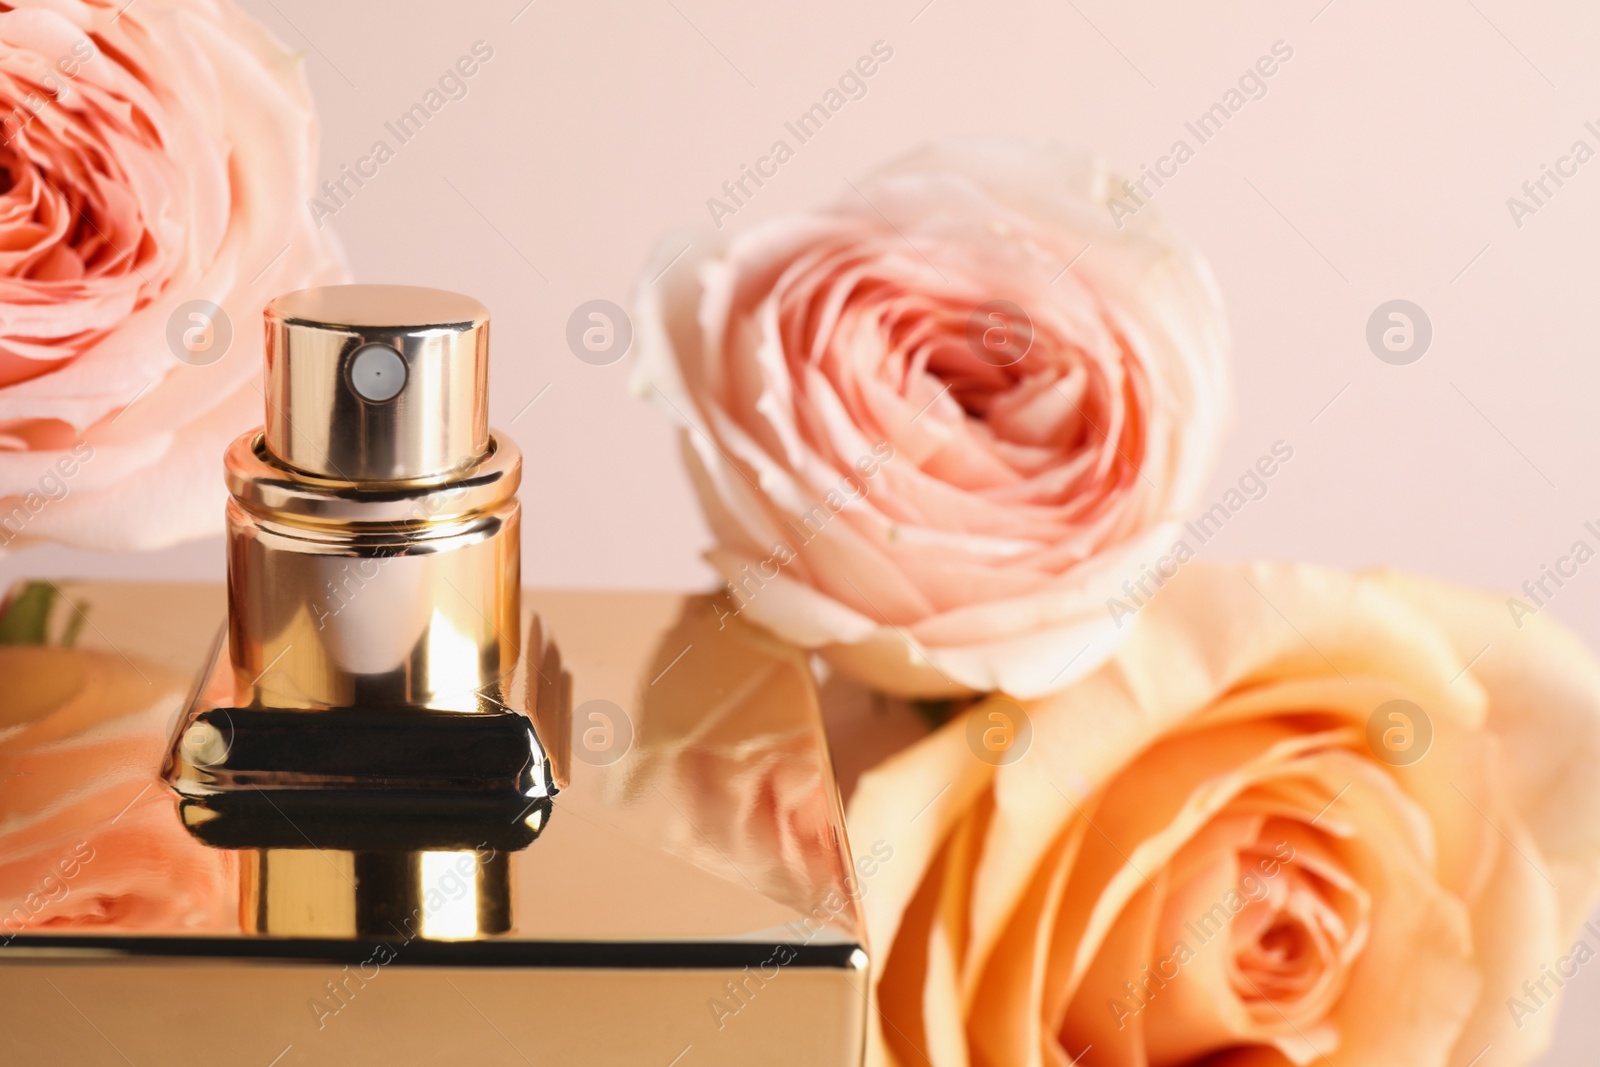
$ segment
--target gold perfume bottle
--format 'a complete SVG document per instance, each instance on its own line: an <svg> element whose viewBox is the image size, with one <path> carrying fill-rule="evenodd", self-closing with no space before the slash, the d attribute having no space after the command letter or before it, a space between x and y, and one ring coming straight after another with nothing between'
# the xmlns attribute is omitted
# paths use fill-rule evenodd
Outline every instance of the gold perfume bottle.
<svg viewBox="0 0 1600 1067"><path fill-rule="evenodd" d="M16 589L0 612L0 631L18 633L22 609L39 623L5 662L49 680L71 670L125 679L98 702L23 683L0 721L25 727L0 739L0 827L0 857L34 863L64 891L0 914L0 1062L340 1063L859 1064L868 994L859 898L879 859L851 857L810 670L802 653L715 610L709 596L521 591L519 578L520 458L511 441L487 429L488 315L475 300L434 290L350 285L287 294L267 309L266 424L228 449L228 588L61 582ZM104 738L118 739L115 774L62 773Z"/></svg>
<svg viewBox="0 0 1600 1067"><path fill-rule="evenodd" d="M262 432L243 435L227 453L230 651L234 671L252 687L236 696L254 706L314 708L349 706L478 710L514 666L518 655L520 454L509 439L490 433L487 425L488 313L476 300L436 290L393 286L341 286L296 292L273 301L266 310L266 422Z"/></svg>

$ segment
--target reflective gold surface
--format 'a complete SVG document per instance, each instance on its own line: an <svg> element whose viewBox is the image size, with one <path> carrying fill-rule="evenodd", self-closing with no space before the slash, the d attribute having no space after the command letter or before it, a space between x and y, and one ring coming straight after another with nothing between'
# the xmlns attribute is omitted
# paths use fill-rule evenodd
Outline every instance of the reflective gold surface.
<svg viewBox="0 0 1600 1067"><path fill-rule="evenodd" d="M0 1027L0 1062L227 1062L299 1064L462 1063L689 1064L858 1064L867 1002L860 901L879 873L868 841L853 858L846 840L809 669L800 653L715 612L707 599L673 594L526 592L522 703L571 708L567 780L536 840L482 862L474 849L439 850L426 862L388 853L375 869L358 849L332 849L284 821L285 843L266 849L197 848L155 767L32 849L47 860L81 840L101 848L59 908L99 909L89 891L160 903L183 886L210 885L217 899L189 897L181 907L128 907L122 919L96 925L41 925L47 911L0 939L0 1003L17 1024ZM72 654L101 656L137 688L204 661L225 604L217 587L56 584L94 619ZM135 855L107 837L137 820L172 828L137 858L145 866L184 862L182 879L136 878ZM32 779L11 805L68 810L79 781ZM449 871L469 855L475 871L503 865L502 890ZM157 752L170 719L140 720ZM563 723L539 725L553 749ZM170 717L183 697L163 687ZM54 744L79 744L63 725ZM0 834L0 856L17 851Z"/></svg>
<svg viewBox="0 0 1600 1067"><path fill-rule="evenodd" d="M529 1067L821 1067L860 1063L858 1038L866 1008L854 989L866 975L790 968L760 986L743 967L673 970L496 969L409 965L405 946L337 962L228 966L204 962L175 966L115 966L91 960L47 961L0 972L7 1016L17 1021L0 1033L0 1051L7 1063L108 1067L223 1064L250 1067ZM726 995L730 984L748 989L742 1007L717 1026L705 1004Z"/></svg>
<svg viewBox="0 0 1600 1067"><path fill-rule="evenodd" d="M363 852L301 848L258 849L241 855L240 924L242 932L290 937L399 937L407 939L466 940L509 932L511 925L510 856L494 850L373 851Z"/></svg>

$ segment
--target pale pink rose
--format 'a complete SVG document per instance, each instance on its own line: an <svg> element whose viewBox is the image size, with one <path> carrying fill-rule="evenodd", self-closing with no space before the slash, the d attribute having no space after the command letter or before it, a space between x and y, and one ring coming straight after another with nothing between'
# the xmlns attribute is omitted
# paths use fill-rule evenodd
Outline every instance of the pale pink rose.
<svg viewBox="0 0 1600 1067"><path fill-rule="evenodd" d="M1574 636L1542 617L1517 621L1502 599L1390 573L1352 576L1312 567L1191 565L1162 590L1117 656L1066 691L1020 705L996 696L864 775L849 808L852 838L890 840L896 855L864 902L874 953L871 1067L1065 1066L1436 1067L1527 1064L1548 1044L1562 987L1600 952L1600 926L1582 924L1600 885L1600 663ZM1013 749L981 743L1008 722Z"/></svg>
<svg viewBox="0 0 1600 1067"><path fill-rule="evenodd" d="M684 422L689 467L719 545L708 556L727 581L733 609L881 689L918 697L998 689L1029 696L1062 686L1104 660L1133 626L1117 627L1106 601L1167 547L1209 472L1225 409L1225 326L1211 275L1194 253L1168 235L1147 211L1115 224L1106 203L1121 187L1095 160L1051 144L976 141L935 144L863 180L831 209L772 219L723 242L710 233L669 240L640 282L638 386ZM1024 311L990 318L990 301L1008 301Z"/></svg>
<svg viewBox="0 0 1600 1067"><path fill-rule="evenodd" d="M23 1L0 12L0 545L47 539L98 549L156 547L216 530L223 514L218 458L230 440L260 418L261 308L279 292L343 279L342 260L330 232L315 230L305 206L314 176L315 126L300 59L226 0ZM179 304L208 299L231 318L232 348L211 365L191 365L176 358L167 338L168 320Z"/></svg>

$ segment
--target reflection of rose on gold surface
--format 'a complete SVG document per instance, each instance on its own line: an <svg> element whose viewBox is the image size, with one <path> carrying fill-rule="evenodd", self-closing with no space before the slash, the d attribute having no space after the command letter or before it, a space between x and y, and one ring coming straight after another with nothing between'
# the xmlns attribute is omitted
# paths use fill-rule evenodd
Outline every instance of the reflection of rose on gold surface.
<svg viewBox="0 0 1600 1067"><path fill-rule="evenodd" d="M1515 624L1498 598L1394 574L1346 575L1310 567L1223 568L1196 563L1152 600L1143 626L1105 667L1062 693L1028 704L1030 747L1010 763L982 757L960 719L865 774L851 805L851 834L894 841L897 859L865 902L877 969L872 1064L1080 1064L1084 1067L1467 1065L1492 1045L1488 1064L1525 1064L1546 1045L1556 1015L1547 970L1568 955L1600 881L1600 664L1575 638L1542 617ZM1016 708L997 699L970 714Z"/></svg>
<svg viewBox="0 0 1600 1067"><path fill-rule="evenodd" d="M710 868L749 882L767 895L808 913L823 905L833 891L850 883L843 841L835 836L838 804L819 730L816 697L804 655L754 628L726 618L717 601L704 597L688 600L683 613L658 646L647 674L658 681L644 687L625 787L637 797L659 790L681 815L679 840L668 843ZM847 902L824 909L843 918L854 914Z"/></svg>
<svg viewBox="0 0 1600 1067"><path fill-rule="evenodd" d="M178 823L171 794L157 776L172 712L183 700L189 679L149 663L134 664L115 653L38 645L0 645L0 826L0 941L22 934L90 931L103 925L126 931L181 933L237 928L237 873L230 853L205 848Z"/></svg>

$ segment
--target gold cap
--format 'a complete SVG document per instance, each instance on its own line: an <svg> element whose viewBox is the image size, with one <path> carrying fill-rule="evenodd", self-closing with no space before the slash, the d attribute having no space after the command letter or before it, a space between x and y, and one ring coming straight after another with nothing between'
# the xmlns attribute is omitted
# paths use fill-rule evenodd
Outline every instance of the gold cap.
<svg viewBox="0 0 1600 1067"><path fill-rule="evenodd" d="M490 448L487 421L488 311L481 303L467 296L430 288L382 285L347 285L304 289L275 298L266 308L266 450L283 465L310 475L350 482L420 480L466 470L485 456Z"/></svg>

